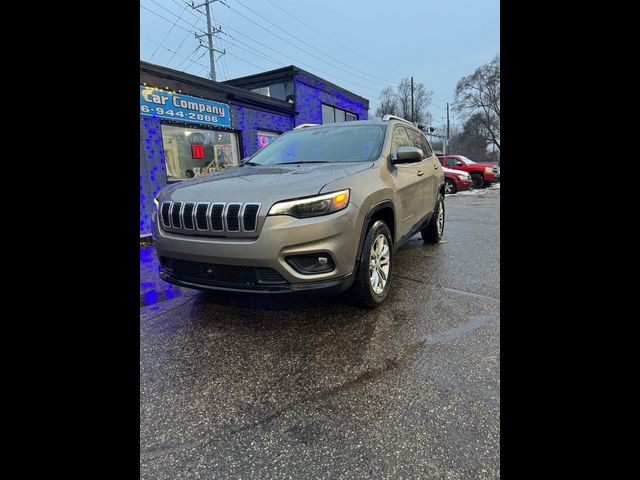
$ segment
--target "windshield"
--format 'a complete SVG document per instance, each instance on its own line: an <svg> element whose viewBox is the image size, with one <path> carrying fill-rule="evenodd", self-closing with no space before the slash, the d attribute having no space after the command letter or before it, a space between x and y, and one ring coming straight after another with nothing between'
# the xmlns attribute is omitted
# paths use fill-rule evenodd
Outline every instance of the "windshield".
<svg viewBox="0 0 640 480"><path fill-rule="evenodd" d="M464 156L459 156L460 159L466 164L474 164L477 163L473 161Z"/></svg>
<svg viewBox="0 0 640 480"><path fill-rule="evenodd" d="M286 133L258 152L251 159L251 165L269 165L293 163L328 163L373 161L380 155L386 126L378 125L350 125L325 128L306 128Z"/></svg>

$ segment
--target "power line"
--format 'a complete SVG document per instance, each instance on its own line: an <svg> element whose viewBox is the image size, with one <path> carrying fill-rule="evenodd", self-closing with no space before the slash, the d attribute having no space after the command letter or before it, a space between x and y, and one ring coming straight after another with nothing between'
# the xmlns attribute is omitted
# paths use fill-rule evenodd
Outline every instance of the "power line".
<svg viewBox="0 0 640 480"><path fill-rule="evenodd" d="M221 38L218 40L229 42L231 46L266 59L278 65L282 67L283 63L274 58L256 51L247 49L240 46L234 42L241 42L233 37L231 37L234 41L233 43ZM252 48L251 45L247 47Z"/></svg>
<svg viewBox="0 0 640 480"><path fill-rule="evenodd" d="M186 57L182 55L179 54L173 50L169 49L169 48L164 46L160 46L160 48L163 48L186 59L187 61L191 59L190 57ZM157 45L161 45L159 43L141 34L141 38L143 38ZM205 66L200 63L195 61L202 57L199 57L198 59L194 60L192 60L192 63L186 68L188 68L195 63L201 66Z"/></svg>
<svg viewBox="0 0 640 480"><path fill-rule="evenodd" d="M176 13L162 5L155 0L148 0L157 5L164 10L168 12L174 16L179 17ZM187 24L191 26L196 29L200 28L184 19L178 18L180 19Z"/></svg>
<svg viewBox="0 0 640 480"><path fill-rule="evenodd" d="M263 26L232 7L228 6L226 3L222 3L236 13L249 21L272 35L297 49L314 58L333 67L345 72L350 75L361 78L360 76L355 74L321 58L316 55L305 50ZM350 82L355 85L355 82ZM387 83L383 85L388 86ZM365 88L370 88L368 87L362 87Z"/></svg>
<svg viewBox="0 0 640 480"><path fill-rule="evenodd" d="M170 23L174 23L172 21L163 16L159 14L153 10L147 7L142 4L140 4L141 8L142 8L159 17ZM190 33L196 33L194 32L189 30L176 23L176 26L184 31L186 31ZM172 12L171 12L174 16L176 14ZM185 21L184 19L181 20Z"/></svg>
<svg viewBox="0 0 640 480"><path fill-rule="evenodd" d="M356 55L377 65L400 74L405 75L400 71L384 65L374 60L368 58L356 51L345 45L338 42L334 39L328 36L322 32L316 29L299 18L281 7L270 0L265 0L285 13L304 25L310 29L331 41L342 48L350 51Z"/></svg>
<svg viewBox="0 0 640 480"><path fill-rule="evenodd" d="M297 65L306 66L311 69L329 76L341 81L347 83L372 91L378 94L381 90L362 85L359 84L351 80L344 79L336 76L332 73L324 71L304 62L284 54L282 52L267 45L262 42L258 41L236 29L230 27L218 21L218 23L227 30L230 30L258 44L262 47L272 51L292 61ZM225 32L224 33L232 38L236 41L252 49L248 52L255 55L269 57L266 55L259 52L256 48L241 41L235 37ZM276 60L271 57L273 61L279 64L283 63Z"/></svg>
<svg viewBox="0 0 640 480"><path fill-rule="evenodd" d="M175 68L177 69L181 67L185 62L186 61L191 60L194 55L195 54L196 54L199 49L199 44L192 52L189 56L190 57L185 57Z"/></svg>
<svg viewBox="0 0 640 480"><path fill-rule="evenodd" d="M180 49L188 37L190 37L191 32L188 32L183 39L179 46L177 47L176 52L180 50ZM175 56L175 52L169 59L167 63L167 65L171 63L171 62Z"/></svg>
<svg viewBox="0 0 640 480"><path fill-rule="evenodd" d="M306 45L337 62L348 67L352 70L360 72L366 75L366 77L364 77L350 73L350 74L362 79L366 80L371 81L371 77L376 78L382 81L385 86L392 82L386 79L381 78L347 64L336 58L322 51L313 45L300 38L281 27L271 20L268 19L259 13L247 6L239 0L237 0L238 3L255 14L269 21L271 25L272 25L302 43Z"/></svg>
<svg viewBox="0 0 640 480"><path fill-rule="evenodd" d="M182 16L186 10L186 6L184 11L183 10L178 18L172 25L157 47L149 59L149 61L151 61L161 46L167 38L173 29L176 25L177 22Z"/></svg>
<svg viewBox="0 0 640 480"><path fill-rule="evenodd" d="M257 68L260 70L265 70L265 68L257 65L244 59L233 54L229 52L227 52L227 55L229 55L241 61Z"/></svg>
<svg viewBox="0 0 640 480"><path fill-rule="evenodd" d="M198 14L194 13L194 11L189 9L189 10L186 11L189 13L197 19L197 21L205 21L203 17L202 18L202 13L197 10L194 10L199 13ZM184 5L189 6L187 7L192 7L192 4L188 3L189 2L183 1L182 4L177 0L170 0L174 3L181 7Z"/></svg>
<svg viewBox="0 0 640 480"><path fill-rule="evenodd" d="M264 47L292 60L297 64L306 66L309 68L334 78L341 81L379 94L380 90L356 83L355 81L345 79L338 77L331 73L317 68L283 54L279 51L266 45L262 42L256 40L244 34L238 30L227 26L220 22L216 22L227 29L231 30L257 43ZM173 22L162 15L147 7L140 3L141 7L166 21L173 24ZM227 53L233 57L259 69L265 69L261 67L238 56ZM248 50L249 53L260 56L266 56L263 54L258 53L254 46L246 45L253 50ZM238 13L253 23L268 31L265 27L263 27L241 13L236 11ZM194 32L176 23L177 27L189 33L194 33ZM197 29L200 29L195 25L190 23L184 19L181 19L181 21ZM177 17L176 13L163 7L161 7L176 17ZM191 59L190 57L185 57L182 55L178 55L183 58L186 58L187 61ZM184 63L184 60L174 68L177 68ZM277 37L282 39L280 36L269 31L271 33ZM281 63L274 59L273 61L280 65ZM173 53L177 53L170 49L166 49ZM292 45L293 45L285 39L282 40ZM231 37L238 41L235 37ZM157 4L154 0L150 0L152 1ZM146 38L155 43L156 42Z"/></svg>

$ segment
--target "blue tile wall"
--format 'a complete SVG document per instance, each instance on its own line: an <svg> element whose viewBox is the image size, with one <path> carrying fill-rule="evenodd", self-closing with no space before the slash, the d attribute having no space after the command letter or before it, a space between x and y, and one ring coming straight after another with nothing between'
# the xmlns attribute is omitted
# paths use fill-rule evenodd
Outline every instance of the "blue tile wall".
<svg viewBox="0 0 640 480"><path fill-rule="evenodd" d="M165 164L160 125L160 119L142 116L140 118L140 235L146 235L151 233L151 215L154 207L153 203L153 199L160 189L166 185L166 177Z"/></svg>
<svg viewBox="0 0 640 480"><path fill-rule="evenodd" d="M235 105L231 105L233 128L241 132L243 152L241 156L244 158L253 154L259 149L257 131L260 130L281 133L291 130L294 126L294 122L293 115L281 114L263 111Z"/></svg>
<svg viewBox="0 0 640 480"><path fill-rule="evenodd" d="M296 109L299 113L296 119L296 124L311 123L322 124L322 103L334 106L338 108L346 110L357 115L359 120L364 120L368 119L368 104L350 96L324 83L301 72L295 74Z"/></svg>

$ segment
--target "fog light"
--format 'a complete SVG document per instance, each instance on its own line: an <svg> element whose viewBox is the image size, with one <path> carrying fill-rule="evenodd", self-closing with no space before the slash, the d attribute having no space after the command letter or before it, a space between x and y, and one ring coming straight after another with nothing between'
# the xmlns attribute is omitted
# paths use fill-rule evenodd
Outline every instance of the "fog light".
<svg viewBox="0 0 640 480"><path fill-rule="evenodd" d="M298 273L307 274L312 274L327 273L332 271L336 268L334 262L331 256L327 254L306 254L302 255L287 256L286 258L287 263L293 267Z"/></svg>

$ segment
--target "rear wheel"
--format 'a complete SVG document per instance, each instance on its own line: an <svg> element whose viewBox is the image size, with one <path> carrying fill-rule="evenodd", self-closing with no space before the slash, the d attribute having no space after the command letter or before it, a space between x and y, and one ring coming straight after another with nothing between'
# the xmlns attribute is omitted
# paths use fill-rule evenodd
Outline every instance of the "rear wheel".
<svg viewBox="0 0 640 480"><path fill-rule="evenodd" d="M429 223L421 232L421 236L426 243L438 243L441 239L443 235L445 222L445 211L444 198L439 192L433 217Z"/></svg>
<svg viewBox="0 0 640 480"><path fill-rule="evenodd" d="M360 306L366 308L374 308L384 300L390 287L393 265L393 241L389 229L383 221L377 220L369 229L365 238L352 291L355 302Z"/></svg>
<svg viewBox="0 0 640 480"><path fill-rule="evenodd" d="M471 176L473 183L473 187L476 188L482 188L484 185L484 179L482 175L478 173L472 173Z"/></svg>
<svg viewBox="0 0 640 480"><path fill-rule="evenodd" d="M455 194L457 191L456 183L449 179L445 179L445 186L444 191L445 189L445 194Z"/></svg>

